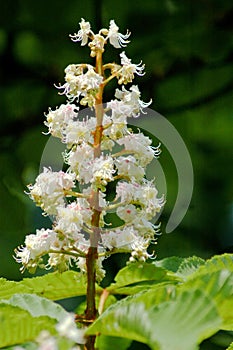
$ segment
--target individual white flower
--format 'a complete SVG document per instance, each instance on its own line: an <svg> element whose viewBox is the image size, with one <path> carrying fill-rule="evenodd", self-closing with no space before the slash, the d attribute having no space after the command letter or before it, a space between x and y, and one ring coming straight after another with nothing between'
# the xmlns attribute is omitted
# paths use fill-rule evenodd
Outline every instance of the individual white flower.
<svg viewBox="0 0 233 350"><path fill-rule="evenodd" d="M46 229L42 228L41 230L36 229L36 234L31 234L26 236L25 240L25 244L26 248L30 251L30 259L34 259L38 256L49 251L49 250L51 246L57 238L57 237L56 233L52 230L50 229Z"/></svg>
<svg viewBox="0 0 233 350"><path fill-rule="evenodd" d="M111 250L115 248L122 248L126 250L127 251L131 251L131 245L133 241L134 241L137 234L133 226L126 226L122 228L117 228L114 230L107 231L103 231L101 235L101 243L106 249Z"/></svg>
<svg viewBox="0 0 233 350"><path fill-rule="evenodd" d="M91 28L90 23L86 21L82 18L80 24L79 22L80 28L80 29L77 34L76 32L74 35L70 35L71 40L75 42L81 41L81 45L83 46L87 44L88 40L89 34L93 34L91 30Z"/></svg>
<svg viewBox="0 0 233 350"><path fill-rule="evenodd" d="M109 102L107 102L107 109L111 109L112 113L111 117L114 123L120 122L119 121L119 120L124 118L125 123L126 121L128 119L126 118L131 116L131 107L123 102L118 100L112 100Z"/></svg>
<svg viewBox="0 0 233 350"><path fill-rule="evenodd" d="M120 199L122 203L127 203L131 202L134 198L135 197L135 193L139 193L140 195L140 191L141 185L135 182L134 183L130 183L123 181L121 181L117 183L116 190L116 199Z"/></svg>
<svg viewBox="0 0 233 350"><path fill-rule="evenodd" d="M91 90L98 89L100 85L103 81L103 77L97 73L95 71L93 67L94 66L88 65L88 69L86 73L84 74L82 78L83 78L82 82L80 86L83 91L88 90L86 91Z"/></svg>
<svg viewBox="0 0 233 350"><path fill-rule="evenodd" d="M106 39L109 39L110 44L114 46L116 48L126 47L129 42L127 39L129 38L130 34L130 33L127 29L127 33L124 35L118 32L119 28L115 23L115 21L114 20L110 20L110 24L108 34Z"/></svg>
<svg viewBox="0 0 233 350"><path fill-rule="evenodd" d="M129 92L123 85L122 90L116 88L115 97L122 101L120 102L129 108L130 108L130 113L126 116L131 117L138 117L141 111L143 113L143 109L149 106L152 102L153 101L149 101L148 103L143 102L140 98L141 94L138 88L138 86L134 85L130 87Z"/></svg>
<svg viewBox="0 0 233 350"><path fill-rule="evenodd" d="M129 204L124 206L118 207L116 212L119 217L127 223L132 221L135 220L135 219L138 214L138 212L135 206L131 204Z"/></svg>
<svg viewBox="0 0 233 350"><path fill-rule="evenodd" d="M134 78L134 74L136 74L140 76L143 76L144 75L143 70L144 70L144 66L141 61L139 64L135 64L131 63L131 59L130 59L126 56L125 52L122 52L120 55L121 59L121 63L122 67L119 71L118 67L117 70L115 73L117 74L118 82L120 84L126 84L132 82Z"/></svg>
<svg viewBox="0 0 233 350"><path fill-rule="evenodd" d="M82 102L82 100L79 102L82 104L90 103L90 106L92 106L94 102L95 98L95 93L99 88L103 81L103 77L97 73L95 71L93 66L87 64L83 65L83 64L79 65L71 64L66 67L65 72L65 79L66 83L60 86L56 87L64 91L60 94L65 94L72 102L76 97L77 99L82 95L87 103ZM84 71L85 68L85 73Z"/></svg>
<svg viewBox="0 0 233 350"><path fill-rule="evenodd" d="M91 131L95 129L96 123L96 122L95 118L88 118L88 119L80 121L75 121L71 120L67 125L65 135L65 141L68 145L77 144L78 144L84 141L86 142L93 143L93 137Z"/></svg>
<svg viewBox="0 0 233 350"><path fill-rule="evenodd" d="M96 73L92 65L87 65L87 70L84 74L83 72L83 68L78 65L70 64L65 70L65 79L68 85L68 89L67 93L72 95L76 95L78 96L81 94L86 95L89 90L91 90L98 89L104 78L97 73Z"/></svg>
<svg viewBox="0 0 233 350"><path fill-rule="evenodd" d="M77 108L75 104L66 103L68 104L62 104L60 107L53 111L49 108L49 112L46 116L46 120L47 119L44 123L48 128L49 129L49 133L55 137L58 137L62 139L67 126L69 122L78 117L77 116L78 106Z"/></svg>
<svg viewBox="0 0 233 350"><path fill-rule="evenodd" d="M159 198L157 189L151 181L143 180L143 184L139 184L134 182L130 183L124 182L118 182L116 189L116 199L120 199L121 202L130 204L130 203L139 205L144 214L146 219L152 219L157 213L161 211L161 210L164 205L164 197Z"/></svg>
<svg viewBox="0 0 233 350"><path fill-rule="evenodd" d="M118 175L125 177L128 177L137 181L141 181L145 174L145 172L144 168L137 164L136 158L130 155L126 157L123 157L123 156L116 159L115 163L117 167L117 171Z"/></svg>
<svg viewBox="0 0 233 350"><path fill-rule="evenodd" d="M144 180L144 184L142 187L140 202L144 205L145 211L153 216L157 215L155 214L159 212L160 212L165 203L164 198L165 197L158 198L158 191L151 181Z"/></svg>
<svg viewBox="0 0 233 350"><path fill-rule="evenodd" d="M86 184L90 182L92 178L92 168L94 157L93 152L93 148L86 143L84 141L83 143L79 145L75 148L72 148L72 150L65 154L65 159L66 163L70 166L69 170L76 174L76 179L82 183L86 183Z"/></svg>
<svg viewBox="0 0 233 350"><path fill-rule="evenodd" d="M129 260L129 262L133 262L137 261L144 262L151 256L147 251L148 247L150 243L150 240L146 239L145 239L142 237L137 237L132 243L132 251L131 256Z"/></svg>
<svg viewBox="0 0 233 350"><path fill-rule="evenodd" d="M57 213L56 230L62 231L63 232L68 236L74 240L77 240L79 237L79 233L83 225L83 217L79 206L77 202L72 202L72 203L68 205L65 207L58 207Z"/></svg>
<svg viewBox="0 0 233 350"><path fill-rule="evenodd" d="M22 246L20 246L14 250L15 254L14 259L15 259L17 263L21 263L22 265L23 266L19 269L22 271L24 271L25 268L28 264L30 260L30 251L27 247L20 245Z"/></svg>
<svg viewBox="0 0 233 350"><path fill-rule="evenodd" d="M37 261L42 255L46 254L57 239L56 233L52 230L43 228L40 230L36 230L36 234L31 234L26 236L25 241L25 246L18 247L15 251L15 260L23 265L21 269L23 271L27 267L31 267L36 268L38 264Z"/></svg>
<svg viewBox="0 0 233 350"><path fill-rule="evenodd" d="M47 214L54 215L57 213L57 207L64 204L64 191L69 190L74 186L74 174L69 174L62 171L56 172L52 172L52 169L44 168L42 173L38 176L34 185L29 185L28 187L30 191L29 194L31 198L35 201L37 205L41 207Z"/></svg>
<svg viewBox="0 0 233 350"><path fill-rule="evenodd" d="M161 234L160 233L159 228L160 230L160 226L159 224L157 225L154 224L150 221L146 219L146 215L142 209L141 214L136 216L133 223L133 224L136 230L138 231L139 235L143 236L148 237L152 240L154 240L154 236L157 235Z"/></svg>
<svg viewBox="0 0 233 350"><path fill-rule="evenodd" d="M84 336L85 329L83 328L77 328L74 318L74 315L72 314L68 314L64 319L57 324L56 328L60 336L65 337L79 344L85 344L86 340Z"/></svg>
<svg viewBox="0 0 233 350"><path fill-rule="evenodd" d="M108 182L113 181L114 179L113 174L115 173L114 164L113 158L110 156L102 156L100 157L95 159L93 163L93 166L92 171L93 177L91 182L99 184L103 184L103 186L106 186Z"/></svg>
<svg viewBox="0 0 233 350"><path fill-rule="evenodd" d="M152 161L154 157L159 155L160 153L159 145L157 148L155 148L151 146L152 142L150 138L141 133L133 134L135 133L128 133L130 134L126 135L117 141L118 144L123 145L124 145L125 149L125 150L130 151L138 158L140 165L144 167Z"/></svg>

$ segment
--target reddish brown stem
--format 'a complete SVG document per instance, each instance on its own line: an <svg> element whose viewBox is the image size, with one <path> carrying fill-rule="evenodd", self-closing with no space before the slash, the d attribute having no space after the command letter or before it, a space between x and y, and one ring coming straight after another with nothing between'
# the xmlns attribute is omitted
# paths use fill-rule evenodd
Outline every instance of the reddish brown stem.
<svg viewBox="0 0 233 350"><path fill-rule="evenodd" d="M95 287L96 279L96 262L98 258L98 245L100 234L100 230L99 226L100 222L101 209L99 206L99 190L93 190L90 199L90 204L93 212L91 221L92 227L92 232L90 235L90 246L87 253L86 257L87 277L87 305L85 313L85 317L89 322L94 321L97 316L97 311L95 301L96 291ZM103 90L104 86L101 85L95 99L96 126L95 130L93 134L94 140L94 158L100 157L101 153L101 143L103 132L103 126L102 124L104 112L103 110L102 101ZM96 72L102 76L102 52L97 52L96 61ZM95 336L89 336L85 345L85 350L95 350Z"/></svg>

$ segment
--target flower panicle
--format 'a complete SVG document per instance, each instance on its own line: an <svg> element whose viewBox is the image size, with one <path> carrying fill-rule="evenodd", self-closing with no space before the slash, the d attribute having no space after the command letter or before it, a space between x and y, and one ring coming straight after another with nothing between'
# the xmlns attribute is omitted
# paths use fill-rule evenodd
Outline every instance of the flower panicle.
<svg viewBox="0 0 233 350"><path fill-rule="evenodd" d="M154 182L146 180L146 169L153 159L160 155L160 144L156 147L152 144L152 140L138 129L134 134L128 124L128 118L136 118L143 114L152 102L142 102L140 89L134 84L126 88L127 83L132 83L136 75L140 77L145 74L142 62L134 64L124 51L120 53L120 64L112 63L102 64L102 54L107 43L116 48L125 47L129 42L130 31L122 35L114 20L110 20L109 29L102 28L97 35L93 33L90 23L81 18L79 31L69 37L75 42L81 42L81 46L89 45L92 57L96 58L96 64L69 64L65 70L65 83L57 87L69 100L54 109L49 108L44 123L52 136L59 138L66 147L63 157L66 170L56 171L46 167L37 177L34 184L28 186L28 195L42 211L43 215L50 216L53 222L52 228L36 230L36 233L27 235L24 244L15 249L15 261L22 264L21 272L27 269L33 273L37 267L64 271L76 266L82 273L87 274L87 266L86 262L90 246L93 244L93 237L98 230L98 238L95 243L97 251L96 272L97 280L101 281L105 274L102 264L105 258L117 252L131 252L130 262L143 261L153 257L147 251L150 244L156 242L159 227L155 224L163 208L165 201L164 197L160 196ZM114 97L103 106L99 104L106 84L115 77L120 87L116 89ZM108 219L108 213L113 213L119 224L114 226ZM79 105L89 106L88 113ZM113 188L113 193L109 195L109 188Z"/></svg>

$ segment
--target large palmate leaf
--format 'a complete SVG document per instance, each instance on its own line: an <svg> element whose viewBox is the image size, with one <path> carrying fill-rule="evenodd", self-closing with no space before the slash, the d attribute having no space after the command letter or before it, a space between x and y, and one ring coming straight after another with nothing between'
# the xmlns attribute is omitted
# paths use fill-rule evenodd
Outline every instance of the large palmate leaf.
<svg viewBox="0 0 233 350"><path fill-rule="evenodd" d="M4 303L0 302L0 322L1 326L0 339L0 348L16 344L23 343L34 340L38 335L41 331L45 329L53 333L55 332L54 327L56 320L46 316L34 317L27 311L19 307Z"/></svg>
<svg viewBox="0 0 233 350"><path fill-rule="evenodd" d="M19 282L8 281L4 279L0 279L0 298L5 299L9 298L16 293L32 293L53 300L57 300L77 296L86 295L86 282L84 276L80 273L73 271L67 271L63 273L56 272L47 274L42 276L31 278L26 278ZM96 286L98 293L102 290L100 286Z"/></svg>
<svg viewBox="0 0 233 350"><path fill-rule="evenodd" d="M109 336L123 337L141 342L146 344L154 350L163 350L167 349L180 350L196 350L199 343L217 331L221 325L222 321L217 312L214 302L200 290L191 290L183 292L174 299L156 306L152 304L148 307L143 301L139 302L131 298L116 303L103 313L92 326L88 329L87 334L94 334L99 332Z"/></svg>
<svg viewBox="0 0 233 350"><path fill-rule="evenodd" d="M141 291L149 288L154 285L162 283L178 283L179 279L171 274L170 274L164 269L148 263L142 263L138 262L136 263L127 265L127 266L119 271L115 278L115 283L111 284L107 289L110 293L115 294L134 294Z"/></svg>

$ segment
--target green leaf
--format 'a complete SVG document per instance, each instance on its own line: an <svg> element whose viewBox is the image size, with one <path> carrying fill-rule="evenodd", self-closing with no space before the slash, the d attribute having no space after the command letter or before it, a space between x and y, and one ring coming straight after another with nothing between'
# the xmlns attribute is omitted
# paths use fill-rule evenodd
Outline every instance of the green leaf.
<svg viewBox="0 0 233 350"><path fill-rule="evenodd" d="M0 339L0 348L17 344L28 342L34 340L42 330L46 329L53 335L55 331L54 326L56 322L55 320L45 316L34 317L27 311L17 306L15 306L1 302L0 303L0 322L1 326Z"/></svg>
<svg viewBox="0 0 233 350"><path fill-rule="evenodd" d="M101 335L96 339L96 348L103 350L110 350L108 349L115 350L127 350L131 343L131 341L130 339L115 337L113 337Z"/></svg>
<svg viewBox="0 0 233 350"><path fill-rule="evenodd" d="M173 272L177 272L177 271L183 260L183 258L174 256L170 257L168 257L161 260L155 261L153 264L159 267L161 267L169 271Z"/></svg>
<svg viewBox="0 0 233 350"><path fill-rule="evenodd" d="M204 260L200 258L195 256L186 258L182 258L174 256L173 257L169 257L159 261L155 261L154 264L159 267L161 267L167 270L175 273L180 276L184 276L184 277L192 273L198 268L206 262Z"/></svg>
<svg viewBox="0 0 233 350"><path fill-rule="evenodd" d="M73 271L67 271L63 273L56 272L47 274L47 275L31 278L24 279L21 284L32 289L32 293L34 293L38 295L43 296L49 299L56 300L67 298L69 297L85 295L86 293L86 284L85 277L80 273Z"/></svg>
<svg viewBox="0 0 233 350"><path fill-rule="evenodd" d="M216 305L219 314L222 318L223 322L221 329L229 330L233 330L233 275L231 271L224 269L223 271L220 266L218 271L212 271L214 265L210 264L209 266L210 268L208 272L208 268L204 274L203 269L200 274L195 273L193 277L192 275L189 280L184 284L180 287L184 290L184 289L188 290L195 287L200 289L211 297L214 301Z"/></svg>
<svg viewBox="0 0 233 350"><path fill-rule="evenodd" d="M119 271L115 278L115 283L112 284L106 289L110 292L114 294L134 294L146 289L147 289L153 285L161 283L173 283L178 281L179 279L167 274L167 271L162 268L149 263L142 263L138 262L136 263L130 264L125 267Z"/></svg>
<svg viewBox="0 0 233 350"><path fill-rule="evenodd" d="M185 277L192 274L194 272L201 266L205 264L205 261L198 257L194 256L183 259L177 271L177 275L184 277Z"/></svg>
<svg viewBox="0 0 233 350"><path fill-rule="evenodd" d="M34 343L30 342L31 343L20 344L20 348L27 350L36 350L38 349L38 345ZM14 346L5 348L3 349L10 350L16 350L15 347L16 346Z"/></svg>
<svg viewBox="0 0 233 350"><path fill-rule="evenodd" d="M19 307L29 312L33 317L46 316L47 316L53 319L56 319L58 322L63 320L67 315L68 317L68 312L63 309L60 305L45 298L40 297L36 295L30 294L15 294L15 295L10 298L10 299L5 301L3 300L0 301L10 305Z"/></svg>
<svg viewBox="0 0 233 350"><path fill-rule="evenodd" d="M135 302L143 302L146 308L150 309L152 304L153 306L161 304L166 301L174 300L177 294L177 287L173 285L161 285L159 286L154 286L151 288L147 290L145 290L133 296Z"/></svg>
<svg viewBox="0 0 233 350"><path fill-rule="evenodd" d="M221 269L227 269L232 272L233 272L233 254L229 254L225 253L225 254L213 256L212 258L206 261L205 265L201 268L199 269L200 273L204 273L206 270L210 271L217 271Z"/></svg>
<svg viewBox="0 0 233 350"><path fill-rule="evenodd" d="M30 293L31 289L30 287L24 286L19 282L9 281L4 278L0 278L0 299L4 299L9 298L16 293Z"/></svg>
<svg viewBox="0 0 233 350"><path fill-rule="evenodd" d="M53 300L65 299L70 297L86 295L86 281L84 276L80 273L73 271L67 271L63 273L56 272L37 277L23 279L22 281L18 282L8 281L4 279L0 279L0 299L6 299L11 298L14 294L19 293L29 293L36 294L43 297ZM97 293L101 292L102 288L96 285Z"/></svg>
<svg viewBox="0 0 233 350"><path fill-rule="evenodd" d="M109 336L123 337L141 342L146 344L154 350L165 350L169 349L178 350L196 350L199 343L213 334L218 330L221 324L221 319L218 315L214 302L200 290L193 289L188 291L184 291L173 300L159 304L157 307L152 304L150 308L143 302L137 302L132 298L118 302L105 311L87 330L87 334L94 334L99 332Z"/></svg>
<svg viewBox="0 0 233 350"><path fill-rule="evenodd" d="M228 348L225 350L233 350L233 341Z"/></svg>

